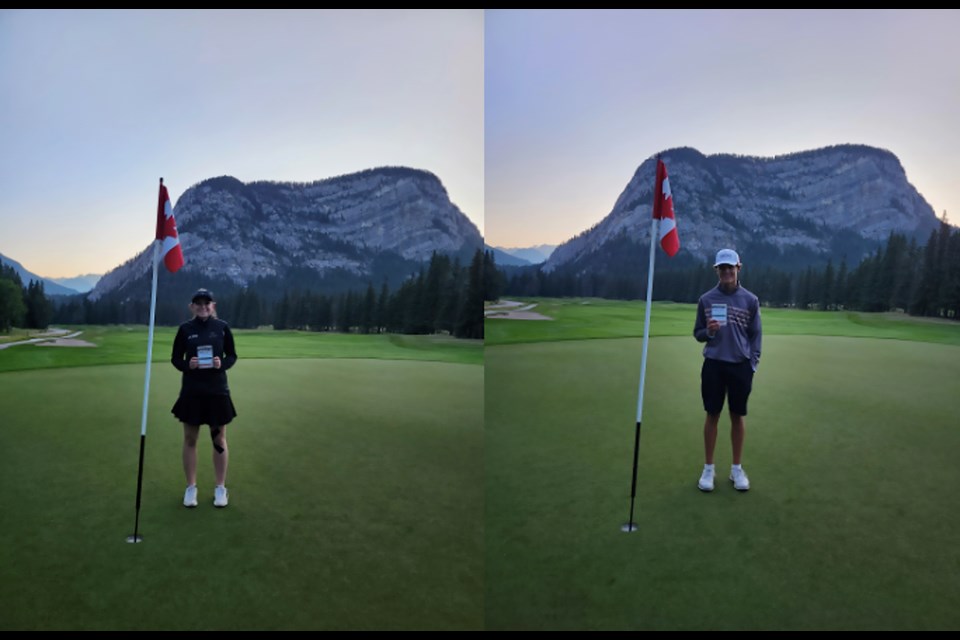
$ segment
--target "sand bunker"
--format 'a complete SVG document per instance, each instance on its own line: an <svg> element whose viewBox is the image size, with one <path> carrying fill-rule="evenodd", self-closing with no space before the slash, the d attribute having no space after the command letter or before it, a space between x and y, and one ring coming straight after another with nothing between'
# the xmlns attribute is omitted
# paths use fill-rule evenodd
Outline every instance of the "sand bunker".
<svg viewBox="0 0 960 640"><path fill-rule="evenodd" d="M42 342L38 342L35 346L46 347L95 347L98 345L82 340L65 338L63 339L56 339Z"/></svg>
<svg viewBox="0 0 960 640"><path fill-rule="evenodd" d="M506 300L501 300L496 304L488 306L484 310L484 317L491 319L534 320L553 320L553 318L544 315L530 310L537 306L536 303L525 305L521 302Z"/></svg>
<svg viewBox="0 0 960 640"><path fill-rule="evenodd" d="M68 331L60 329L52 329L47 332L39 335L31 339L15 342L0 344L0 350L19 345L33 344L35 346L83 347L95 347L98 345L82 340L74 339L82 333L82 330L68 335Z"/></svg>

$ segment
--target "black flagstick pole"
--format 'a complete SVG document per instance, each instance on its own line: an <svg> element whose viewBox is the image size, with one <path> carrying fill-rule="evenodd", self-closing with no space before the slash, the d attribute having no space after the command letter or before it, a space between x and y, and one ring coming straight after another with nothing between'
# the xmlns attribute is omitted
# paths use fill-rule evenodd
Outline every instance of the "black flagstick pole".
<svg viewBox="0 0 960 640"><path fill-rule="evenodd" d="M137 543L142 542L142 538L138 533L139 518L140 512L142 487L143 465L145 446L145 434L141 434L140 443L138 476L137 483L136 506L135 528L133 535L127 538L127 543Z"/></svg>
<svg viewBox="0 0 960 640"><path fill-rule="evenodd" d="M155 320L158 274L158 260L163 219L166 200L163 196L163 180L161 176L160 181L160 193L158 205L157 235L154 241L152 287L147 356L142 414L138 476L137 485L135 526L134 533L126 538L127 543L141 543L142 539L138 532L141 502L143 469L146 436L147 414Z"/></svg>
<svg viewBox="0 0 960 640"><path fill-rule="evenodd" d="M640 380L639 384L633 466L631 490L631 502L629 520L620 528L624 532L632 532L638 530L638 525L633 521L636 492L639 448L642 418L642 411L649 335L654 269L659 220L659 205L661 194L654 193L654 209L650 235L651 239L648 275L648 283L645 310L645 319ZM660 156L657 155L657 179L655 183L655 189L660 186L659 174Z"/></svg>

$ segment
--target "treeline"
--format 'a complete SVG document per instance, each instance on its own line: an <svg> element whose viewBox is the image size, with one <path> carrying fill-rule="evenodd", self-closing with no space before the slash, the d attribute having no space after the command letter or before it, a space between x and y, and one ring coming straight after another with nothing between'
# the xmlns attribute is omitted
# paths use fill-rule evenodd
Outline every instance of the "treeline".
<svg viewBox="0 0 960 640"><path fill-rule="evenodd" d="M332 296L306 290L286 291L276 303L267 305L255 290L245 289L218 302L218 311L223 307L231 310L229 320L232 325L243 328L272 324L275 329L352 332L365 334L383 332L413 334L447 333L458 338L483 339L482 292L484 256L478 251L468 267L461 267L458 260L434 253L426 268L407 280L393 293L384 282L377 291L371 283L362 291L352 291Z"/></svg>
<svg viewBox="0 0 960 640"><path fill-rule="evenodd" d="M745 262L740 281L758 296L764 305L805 309L879 311L900 310L914 315L960 319L960 229L951 227L944 218L923 247L901 234L891 233L884 244L856 265L849 265L843 256L837 263L830 259L824 267L787 271L770 264L754 266L748 253L740 256ZM647 267L638 259L631 268L593 271L561 267L549 273L529 267L499 272L505 295L557 297L575 296L620 299L641 299L646 297ZM716 284L717 279L709 264L659 259L654 276L653 299L695 303L702 293Z"/></svg>
<svg viewBox="0 0 960 640"><path fill-rule="evenodd" d="M352 333L380 333L385 332L415 334L446 333L460 338L483 339L483 301L485 274L496 272L483 269L490 259L477 249L469 265L463 266L458 259L434 253L430 261L392 290L385 281L378 288L369 282L364 289L328 294L311 289L308 282L298 279L292 286L272 281L257 282L246 288L230 287L216 282L212 287L217 299L217 314L236 328L254 328L271 325L276 329L290 329ZM111 324L146 323L149 319L149 301L120 294L120 300L108 295L94 302L82 296L75 296L59 303L54 313L54 322L66 324ZM157 324L174 324L185 319L187 301L193 289L173 292L175 276L160 285L156 318Z"/></svg>
<svg viewBox="0 0 960 640"><path fill-rule="evenodd" d="M43 329L49 326L53 313L53 306L45 294L43 282L30 280L25 288L21 278L14 268L3 263L0 267L0 332L9 332L12 327L17 327L35 329Z"/></svg>

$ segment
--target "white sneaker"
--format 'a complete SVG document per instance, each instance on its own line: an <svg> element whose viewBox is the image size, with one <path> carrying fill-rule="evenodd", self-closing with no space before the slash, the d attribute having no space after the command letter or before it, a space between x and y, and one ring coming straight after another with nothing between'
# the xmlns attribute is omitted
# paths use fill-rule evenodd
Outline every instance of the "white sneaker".
<svg viewBox="0 0 960 640"><path fill-rule="evenodd" d="M709 492L714 490L714 479L715 473L714 469L704 468L700 479L698 483L698 486L701 491Z"/></svg>
<svg viewBox="0 0 960 640"><path fill-rule="evenodd" d="M220 508L228 506L228 492L225 486L217 486L215 489L214 502L214 506Z"/></svg>
<svg viewBox="0 0 960 640"><path fill-rule="evenodd" d="M183 504L185 507L192 508L197 506L197 488L194 484L193 486L188 486L185 492L183 500Z"/></svg>
<svg viewBox="0 0 960 640"><path fill-rule="evenodd" d="M730 479L733 483L736 490L741 491L746 491L750 489L750 485L749 480L746 474L742 469L732 468L731 470Z"/></svg>

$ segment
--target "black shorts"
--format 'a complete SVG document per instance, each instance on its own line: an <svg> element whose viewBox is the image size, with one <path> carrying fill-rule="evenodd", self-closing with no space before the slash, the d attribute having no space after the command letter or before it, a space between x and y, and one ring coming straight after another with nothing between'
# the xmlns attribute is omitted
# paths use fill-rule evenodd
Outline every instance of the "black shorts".
<svg viewBox="0 0 960 640"><path fill-rule="evenodd" d="M720 414L724 405L725 398L729 395L729 405L731 413L742 416L747 416L747 401L752 388L753 370L749 361L734 363L705 358L701 373L701 391L704 409L708 414L715 415Z"/></svg>
<svg viewBox="0 0 960 640"><path fill-rule="evenodd" d="M192 425L198 425L207 424L211 426L224 426L231 422L237 415L235 408L229 395L188 395L179 397L171 411L181 422Z"/></svg>

